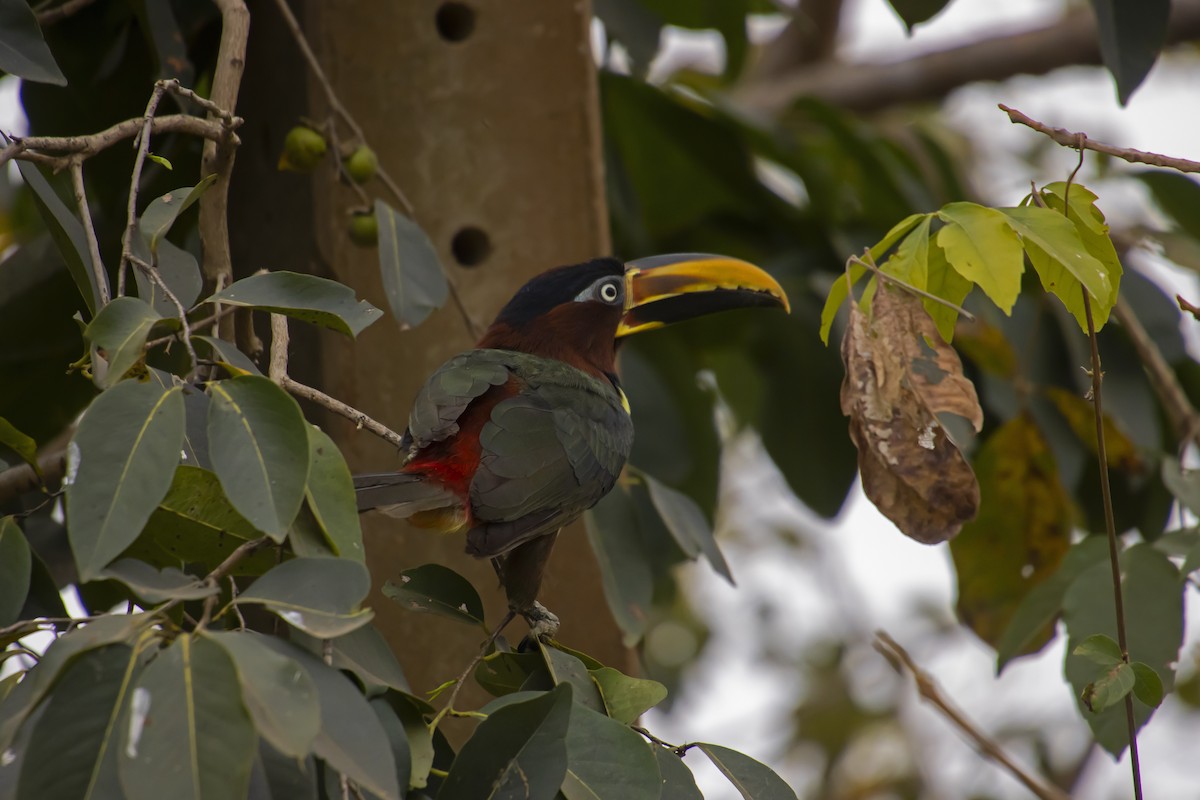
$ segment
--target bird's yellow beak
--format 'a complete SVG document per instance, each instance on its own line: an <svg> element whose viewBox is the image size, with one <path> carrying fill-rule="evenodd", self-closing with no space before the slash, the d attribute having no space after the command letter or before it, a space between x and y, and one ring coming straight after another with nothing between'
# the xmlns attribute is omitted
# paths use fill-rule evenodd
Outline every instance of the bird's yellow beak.
<svg viewBox="0 0 1200 800"><path fill-rule="evenodd" d="M618 337L665 326L674 322L734 308L757 306L782 307L786 312L791 310L783 287L762 269L739 259L707 254L670 254L639 259L626 264L625 279L626 309L617 332Z"/></svg>

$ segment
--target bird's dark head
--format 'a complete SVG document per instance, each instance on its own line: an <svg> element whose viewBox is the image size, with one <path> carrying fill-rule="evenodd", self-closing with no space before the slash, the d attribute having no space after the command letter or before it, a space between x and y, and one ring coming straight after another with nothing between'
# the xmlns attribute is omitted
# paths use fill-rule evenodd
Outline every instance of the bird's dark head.
<svg viewBox="0 0 1200 800"><path fill-rule="evenodd" d="M613 258L601 258L578 264L554 268L531 279L505 305L478 345L482 347L517 350L562 360L592 372L609 373L613 372L617 337L730 308L765 305L788 308L786 296L779 284L762 270L746 262L720 256L685 254L653 257L625 263Z"/></svg>

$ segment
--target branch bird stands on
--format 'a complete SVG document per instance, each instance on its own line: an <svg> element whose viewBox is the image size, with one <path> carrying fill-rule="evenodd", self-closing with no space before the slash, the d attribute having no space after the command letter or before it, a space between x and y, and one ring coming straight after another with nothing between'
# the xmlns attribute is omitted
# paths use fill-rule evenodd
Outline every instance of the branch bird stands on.
<svg viewBox="0 0 1200 800"><path fill-rule="evenodd" d="M651 257L626 264L610 257L553 269L530 280L505 306L474 349L455 356L433 373L415 398L402 444L402 463L397 471L355 477L359 511L377 509L420 526L450 532L466 531L466 552L491 559L513 610L526 618L534 635L554 635L559 621L535 600L557 533L611 491L630 453L634 433L628 404L616 373L616 349L622 337L710 313L747 306L789 307L783 288L764 271L746 262L719 256L686 254Z"/></svg>

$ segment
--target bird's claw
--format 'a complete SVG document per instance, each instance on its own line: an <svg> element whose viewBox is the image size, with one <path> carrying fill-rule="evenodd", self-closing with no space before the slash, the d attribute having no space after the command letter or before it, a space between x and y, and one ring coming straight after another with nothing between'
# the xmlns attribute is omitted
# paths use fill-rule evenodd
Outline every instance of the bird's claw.
<svg viewBox="0 0 1200 800"><path fill-rule="evenodd" d="M535 601L532 605L520 612L528 624L530 629L529 638L545 641L555 637L560 627L560 619L539 602Z"/></svg>

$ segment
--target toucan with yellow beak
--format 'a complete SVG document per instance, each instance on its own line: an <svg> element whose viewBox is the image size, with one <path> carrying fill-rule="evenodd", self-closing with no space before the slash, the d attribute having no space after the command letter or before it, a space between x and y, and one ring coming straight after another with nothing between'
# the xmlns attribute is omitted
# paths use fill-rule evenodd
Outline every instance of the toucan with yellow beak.
<svg viewBox="0 0 1200 800"><path fill-rule="evenodd" d="M558 532L611 491L631 451L634 433L629 407L616 371L616 349L624 336L726 309L753 306L789 307L784 290L766 272L744 261L710 254L662 255L626 263L609 257L552 269L533 278L505 305L475 348L451 358L429 377L413 402L398 471L355 477L359 511L373 509L445 532L466 531L466 552L492 559L513 611L527 619L534 635L554 635L559 621L536 600L547 560Z"/></svg>

